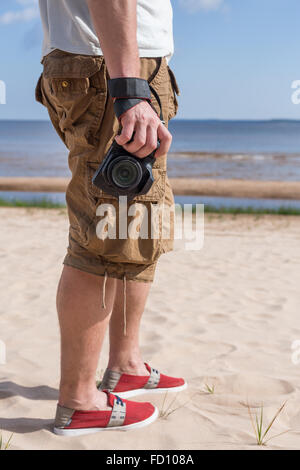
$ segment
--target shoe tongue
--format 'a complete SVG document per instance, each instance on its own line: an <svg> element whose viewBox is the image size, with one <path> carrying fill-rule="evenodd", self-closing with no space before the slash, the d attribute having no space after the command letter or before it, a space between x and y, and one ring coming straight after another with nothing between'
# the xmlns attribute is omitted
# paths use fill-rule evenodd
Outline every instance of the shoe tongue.
<svg viewBox="0 0 300 470"><path fill-rule="evenodd" d="M151 373L151 367L146 363L144 363L148 371Z"/></svg>
<svg viewBox="0 0 300 470"><path fill-rule="evenodd" d="M106 392L107 398L107 402L108 402L107 404L112 407L114 406L115 395L114 395L107 390L102 390L105 394Z"/></svg>
<svg viewBox="0 0 300 470"><path fill-rule="evenodd" d="M107 396L107 404L113 408L114 407L114 403L116 396L109 392L110 391L104 390L102 391L105 392Z"/></svg>

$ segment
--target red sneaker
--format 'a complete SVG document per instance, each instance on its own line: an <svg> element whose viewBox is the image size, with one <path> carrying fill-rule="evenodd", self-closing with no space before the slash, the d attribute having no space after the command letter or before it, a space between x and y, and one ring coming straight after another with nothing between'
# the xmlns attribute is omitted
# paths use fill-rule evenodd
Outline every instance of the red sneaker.
<svg viewBox="0 0 300 470"><path fill-rule="evenodd" d="M101 390L106 389L114 393L117 393L119 397L126 398L147 393L179 392L187 388L187 384L184 379L171 377L162 374L157 370L144 363L150 375L146 376L139 376L121 373L107 369L101 382L98 387Z"/></svg>
<svg viewBox="0 0 300 470"><path fill-rule="evenodd" d="M54 427L54 433L59 435L68 436L75 436L92 433L100 431L117 430L127 430L139 428L146 426L155 421L158 416L158 409L150 403L146 402L138 402L123 400L119 397L112 394L106 390L102 390L108 395L108 403L114 409L105 411L80 411L57 405L57 409Z"/></svg>

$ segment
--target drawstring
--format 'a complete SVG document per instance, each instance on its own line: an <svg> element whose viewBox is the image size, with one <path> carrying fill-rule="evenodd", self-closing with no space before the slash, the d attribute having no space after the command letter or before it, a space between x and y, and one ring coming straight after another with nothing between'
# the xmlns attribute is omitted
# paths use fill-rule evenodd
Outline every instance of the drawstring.
<svg viewBox="0 0 300 470"><path fill-rule="evenodd" d="M105 309L106 309L105 297L106 291L107 272L105 269L104 282L103 281L102 297L102 308Z"/></svg>
<svg viewBox="0 0 300 470"><path fill-rule="evenodd" d="M124 334L126 337L126 328L127 324L126 319L126 274L124 274L123 281L123 308L124 326Z"/></svg>

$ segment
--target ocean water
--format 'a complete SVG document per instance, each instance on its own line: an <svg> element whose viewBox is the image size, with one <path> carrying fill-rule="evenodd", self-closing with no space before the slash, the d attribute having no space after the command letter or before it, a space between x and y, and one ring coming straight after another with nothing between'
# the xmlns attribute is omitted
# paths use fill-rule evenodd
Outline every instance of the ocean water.
<svg viewBox="0 0 300 470"><path fill-rule="evenodd" d="M175 119L168 124L173 137L172 145L168 159L168 172L170 177L225 178L231 179L236 178L262 180L300 181L300 121L221 121L179 120ZM47 121L0 121L0 176L69 176L69 170L67 164L67 150L53 129L51 123ZM14 196L10 192L9 197ZM53 198L57 196L48 195Z"/></svg>

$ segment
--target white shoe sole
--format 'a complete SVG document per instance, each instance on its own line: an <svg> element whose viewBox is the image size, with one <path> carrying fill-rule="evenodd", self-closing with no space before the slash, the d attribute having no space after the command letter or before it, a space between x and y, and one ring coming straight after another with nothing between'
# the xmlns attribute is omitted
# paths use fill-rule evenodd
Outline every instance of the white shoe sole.
<svg viewBox="0 0 300 470"><path fill-rule="evenodd" d="M120 398L124 398L126 399L132 397L141 395L146 394L157 394L170 392L171 393L181 392L187 388L187 384L186 381L183 385L176 387L165 388L147 389L143 389L145 388L139 389L131 390L123 392L111 392L114 394L120 397Z"/></svg>
<svg viewBox="0 0 300 470"><path fill-rule="evenodd" d="M153 414L148 418L142 421L135 423L123 426L119 426L102 428L91 428L69 429L63 429L54 427L54 433L61 436L76 436L95 433L105 431L126 431L143 427L149 425L157 419L159 414L157 407L155 407Z"/></svg>

